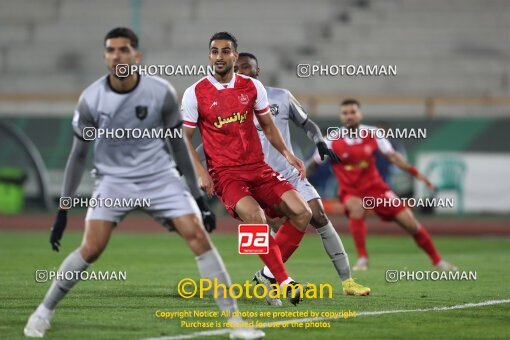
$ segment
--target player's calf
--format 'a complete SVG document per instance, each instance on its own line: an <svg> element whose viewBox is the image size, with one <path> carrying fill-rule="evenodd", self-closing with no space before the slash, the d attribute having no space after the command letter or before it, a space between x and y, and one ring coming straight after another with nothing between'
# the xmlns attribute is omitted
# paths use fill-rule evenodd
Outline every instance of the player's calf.
<svg viewBox="0 0 510 340"><path fill-rule="evenodd" d="M201 220L198 215L192 214L181 216L173 219L169 221L169 224L176 229L178 233L182 236L188 245L195 255L199 256L208 251L211 250L212 246L209 238L202 224Z"/></svg>
<svg viewBox="0 0 510 340"><path fill-rule="evenodd" d="M106 245L102 244L95 244L85 243L80 246L79 251L82 257L86 262L91 263L95 262L100 256L106 247Z"/></svg>
<svg viewBox="0 0 510 340"><path fill-rule="evenodd" d="M347 199L347 200L345 204L345 207L348 212L349 218L354 219L364 219L365 217L365 210L363 206L361 198L353 196L352 196Z"/></svg>
<svg viewBox="0 0 510 340"><path fill-rule="evenodd" d="M318 229L325 226L330 222L319 199L315 199L310 201L308 203L312 213L311 221L310 219L310 224L316 229Z"/></svg>
<svg viewBox="0 0 510 340"><path fill-rule="evenodd" d="M114 222L103 220L87 220L85 226L85 230L82 242L79 251L84 261L88 263L92 263L96 261L105 249L107 245L112 232L115 226Z"/></svg>

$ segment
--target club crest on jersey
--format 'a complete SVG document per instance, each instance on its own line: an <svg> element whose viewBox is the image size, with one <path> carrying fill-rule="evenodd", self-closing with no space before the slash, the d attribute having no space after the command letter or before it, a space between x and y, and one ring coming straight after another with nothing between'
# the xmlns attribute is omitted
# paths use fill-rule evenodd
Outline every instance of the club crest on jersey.
<svg viewBox="0 0 510 340"><path fill-rule="evenodd" d="M238 97L239 100L241 104L246 105L249 103L249 97L245 94L240 94Z"/></svg>
<svg viewBox="0 0 510 340"><path fill-rule="evenodd" d="M230 117L223 118L219 116L216 122L214 122L214 126L219 129L223 127L223 125L224 125L236 122L242 123L246 120L248 112L242 114L238 112L234 112Z"/></svg>
<svg viewBox="0 0 510 340"><path fill-rule="evenodd" d="M136 106L135 109L135 113L137 118L141 120L143 120L147 117L148 111L148 107L146 106Z"/></svg>
<svg viewBox="0 0 510 340"><path fill-rule="evenodd" d="M277 116L279 113L279 108L278 104L271 104L270 107L270 111L273 116Z"/></svg>

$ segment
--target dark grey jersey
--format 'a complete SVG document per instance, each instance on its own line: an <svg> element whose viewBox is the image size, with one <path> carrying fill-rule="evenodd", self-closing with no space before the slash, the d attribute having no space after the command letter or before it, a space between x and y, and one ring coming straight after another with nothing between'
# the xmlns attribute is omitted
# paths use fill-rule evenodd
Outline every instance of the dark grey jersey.
<svg viewBox="0 0 510 340"><path fill-rule="evenodd" d="M316 143L323 139L322 138L320 131L315 124L309 124L312 129L308 129L307 123L309 122L308 116L294 96L286 89L270 87L266 87L270 109L277 127L281 133L288 149L293 152L289 127L289 120L294 122L298 126L306 130L308 136ZM265 156L265 161L275 170L287 178L293 173L297 171L271 144L264 134L256 119L255 122L261 142L263 151Z"/></svg>
<svg viewBox="0 0 510 340"><path fill-rule="evenodd" d="M79 137L84 137L84 129L95 129L98 137L100 130L108 131L110 135L103 134L101 138L96 138L94 142L94 155L93 164L98 175L108 175L124 178L140 178L170 170L174 165L169 152L168 144L163 135L169 129L179 126L182 122L178 106L176 93L173 87L166 81L158 77L146 76L140 76L138 83L134 89L126 93L120 93L113 90L108 82L108 77L104 76L85 89L80 98L74 114L73 123L74 132ZM116 131L116 136L111 135L112 131ZM156 131L161 132L161 139ZM149 137L145 132L151 132ZM140 137L140 132L145 133ZM138 131L138 135L133 132Z"/></svg>

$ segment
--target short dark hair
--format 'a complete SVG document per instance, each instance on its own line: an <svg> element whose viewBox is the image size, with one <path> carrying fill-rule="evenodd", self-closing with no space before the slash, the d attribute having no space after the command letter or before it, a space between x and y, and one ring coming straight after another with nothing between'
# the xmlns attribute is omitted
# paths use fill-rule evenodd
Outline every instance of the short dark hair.
<svg viewBox="0 0 510 340"><path fill-rule="evenodd" d="M347 98L349 99L346 99L341 102L341 106L348 105L357 105L359 109L361 107L360 102L358 100L351 98Z"/></svg>
<svg viewBox="0 0 510 340"><path fill-rule="evenodd" d="M234 47L234 51L235 49L237 52L238 43L237 45L237 40L231 33L224 31L222 32L218 32L213 35L210 39L209 44L209 48L213 40L226 40L231 41Z"/></svg>
<svg viewBox="0 0 510 340"><path fill-rule="evenodd" d="M256 56L251 53L247 52L240 52L239 54L239 58L243 57L247 57L252 59L256 61L257 67L258 65L258 61L256 57Z"/></svg>
<svg viewBox="0 0 510 340"><path fill-rule="evenodd" d="M123 27L118 27L113 29L107 33L104 39L104 43L106 46L106 41L109 39L118 38L120 37L129 39L131 46L135 49L139 48L138 47L138 38L134 31L129 28Z"/></svg>

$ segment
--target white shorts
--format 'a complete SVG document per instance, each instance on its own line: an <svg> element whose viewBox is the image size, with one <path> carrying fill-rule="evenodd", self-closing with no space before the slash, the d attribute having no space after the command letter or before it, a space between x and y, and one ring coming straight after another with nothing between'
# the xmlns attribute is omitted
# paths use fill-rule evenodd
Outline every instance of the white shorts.
<svg viewBox="0 0 510 340"><path fill-rule="evenodd" d="M118 178L110 176L103 176L97 179L94 191L92 198L96 198L120 199L125 201L144 200L149 204L139 205L133 204L126 206L107 206L99 205L93 208L89 206L85 220L104 220L118 223L131 211L136 210L140 210L144 211L166 227L169 228L167 220L190 214L196 214L200 215L200 211L195 201L184 184L178 176L177 172L172 169L171 171L159 173L145 178L135 179Z"/></svg>
<svg viewBox="0 0 510 340"><path fill-rule="evenodd" d="M316 199L320 199L320 196L316 190L309 182L307 179L301 180L297 172L293 172L287 177L284 176L296 189L301 195L304 198L305 202L309 202L311 200Z"/></svg>

